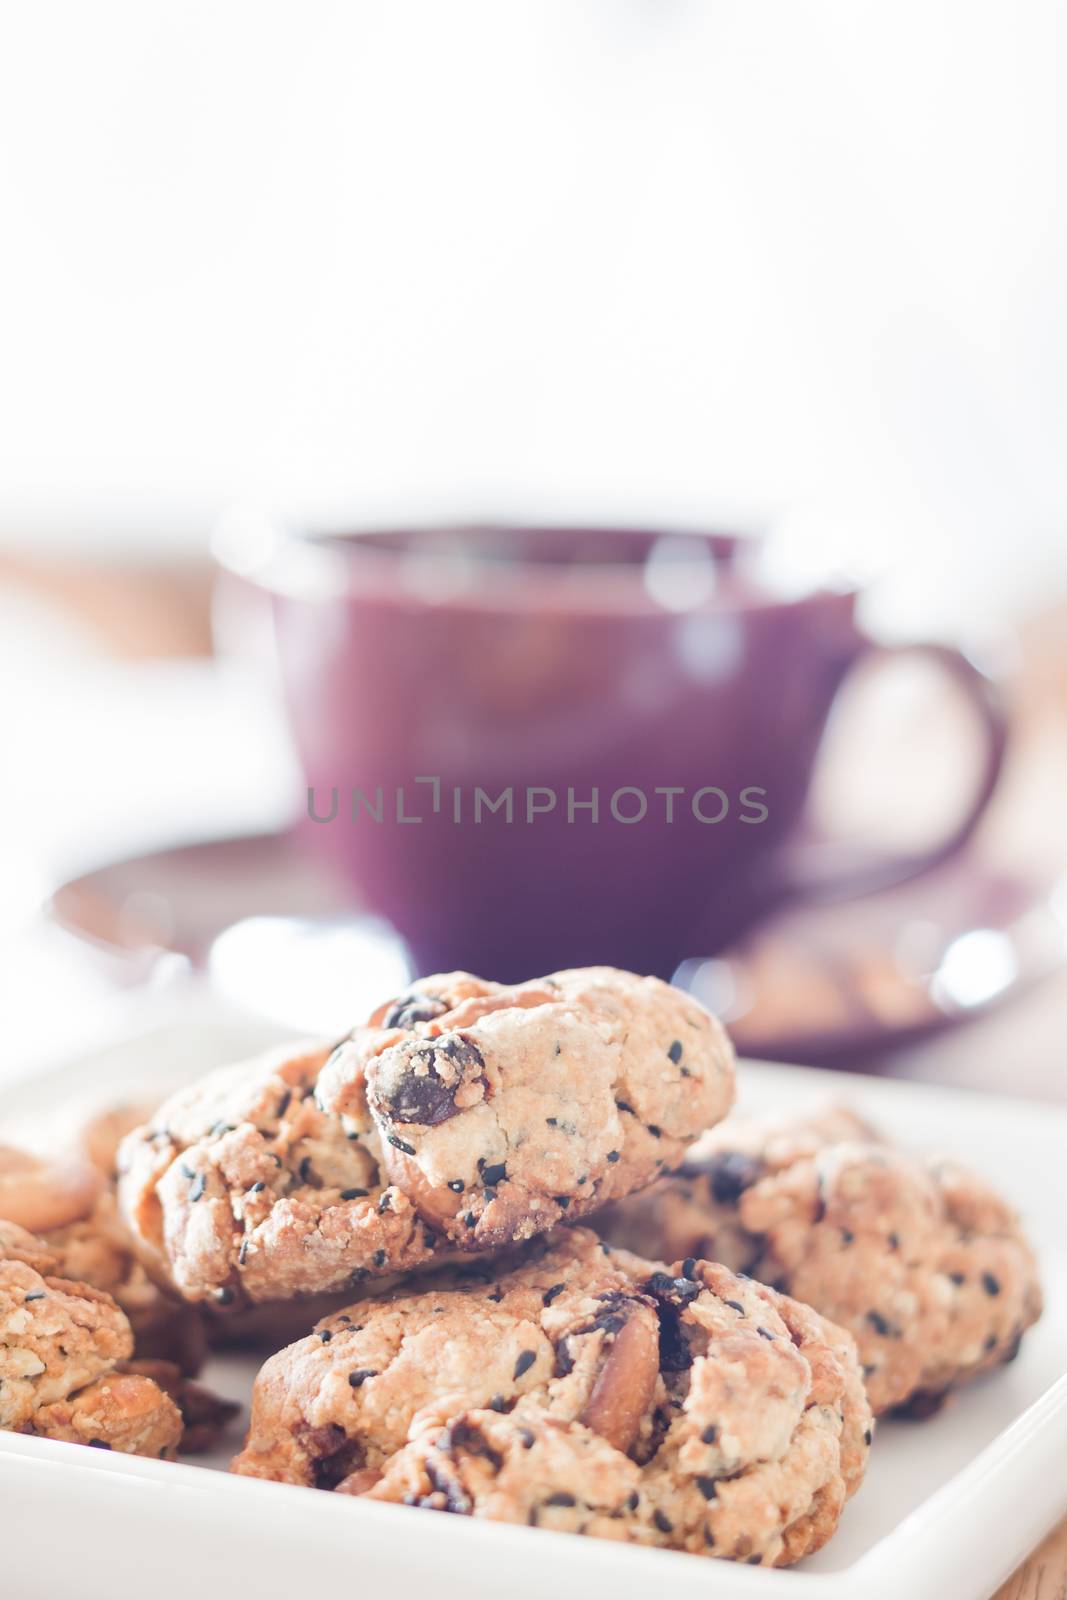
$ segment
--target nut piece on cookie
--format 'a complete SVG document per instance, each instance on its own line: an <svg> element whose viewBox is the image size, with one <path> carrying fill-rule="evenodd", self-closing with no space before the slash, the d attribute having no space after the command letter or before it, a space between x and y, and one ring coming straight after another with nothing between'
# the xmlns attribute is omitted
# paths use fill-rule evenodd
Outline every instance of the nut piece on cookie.
<svg viewBox="0 0 1067 1600"><path fill-rule="evenodd" d="M172 1400L148 1377L118 1373L115 1367L132 1354L133 1336L125 1315L108 1295L88 1285L53 1275L58 1260L44 1243L13 1223L0 1222L0 1428L78 1442L129 1453L171 1457L181 1434L181 1417Z"/></svg>
<svg viewBox="0 0 1067 1600"><path fill-rule="evenodd" d="M601 1245L588 1229L579 1228L536 1241L494 1263L446 1268L400 1294L358 1302L267 1362L257 1379L248 1441L232 1467L238 1473L440 1510L769 1564L793 1562L826 1542L864 1471L873 1423L850 1335L771 1289L733 1276L725 1267L685 1259L668 1270Z"/></svg>
<svg viewBox="0 0 1067 1600"><path fill-rule="evenodd" d="M427 978L380 1007L338 1047L298 1046L213 1074L169 1101L120 1147L122 1211L151 1270L191 1299L235 1306L353 1288L364 1279L410 1271L457 1250L476 1253L528 1239L649 1183L680 1158L691 1138L727 1112L733 1096L733 1053L719 1025L691 999L658 980L597 968L565 972L509 988L459 972Z"/></svg>
<svg viewBox="0 0 1067 1600"><path fill-rule="evenodd" d="M611 1244L659 1256L704 1255L777 1286L851 1331L856 1339L874 1412L905 1408L917 1416L930 1414L949 1391L975 1374L1013 1359L1025 1331L1041 1313L1041 1295L1035 1260L1014 1212L980 1179L949 1162L919 1159L886 1144L847 1110L835 1107L820 1116L790 1123L735 1119L708 1133L690 1150L678 1171L648 1192L609 1208L595 1224Z"/></svg>

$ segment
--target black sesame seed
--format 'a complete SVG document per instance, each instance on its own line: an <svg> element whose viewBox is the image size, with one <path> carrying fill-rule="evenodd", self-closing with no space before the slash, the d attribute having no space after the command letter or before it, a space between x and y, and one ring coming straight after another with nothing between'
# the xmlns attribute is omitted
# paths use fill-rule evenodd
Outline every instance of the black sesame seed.
<svg viewBox="0 0 1067 1600"><path fill-rule="evenodd" d="M465 1224L468 1229L473 1229L476 1224L476 1215L472 1212L468 1212L464 1219Z"/></svg>
<svg viewBox="0 0 1067 1600"><path fill-rule="evenodd" d="M501 1162L487 1165L483 1168L482 1173L483 1180L486 1185L492 1187L503 1181L506 1176L506 1163Z"/></svg>
<svg viewBox="0 0 1067 1600"><path fill-rule="evenodd" d="M884 1337L890 1334L890 1326L888 1322L880 1313L875 1310L869 1310L866 1315L867 1320L877 1333Z"/></svg>
<svg viewBox="0 0 1067 1600"><path fill-rule="evenodd" d="M696 1258L690 1257L686 1257L682 1264L682 1276L688 1279L693 1279L695 1274L696 1264Z"/></svg>
<svg viewBox="0 0 1067 1600"><path fill-rule="evenodd" d="M298 1172L300 1182L307 1184L311 1176L311 1156L306 1156L300 1161Z"/></svg>
<svg viewBox="0 0 1067 1600"><path fill-rule="evenodd" d="M762 1555L757 1553L747 1558L746 1564L751 1565L758 1565L762 1564Z"/></svg>
<svg viewBox="0 0 1067 1600"><path fill-rule="evenodd" d="M1001 1290L1001 1286L999 1280L991 1273L987 1271L982 1274L982 1284L987 1294L991 1296L996 1296L1000 1294Z"/></svg>
<svg viewBox="0 0 1067 1600"><path fill-rule="evenodd" d="M624 1100L620 1099L616 1099L615 1103L617 1108L621 1111L633 1115L637 1115L631 1104Z"/></svg>
<svg viewBox="0 0 1067 1600"><path fill-rule="evenodd" d="M575 1497L571 1494L565 1491L558 1491L547 1497L543 1504L546 1506L557 1506L562 1507L573 1506L577 1503Z"/></svg>
<svg viewBox="0 0 1067 1600"><path fill-rule="evenodd" d="M888 1236L888 1242L890 1249L896 1251L899 1247L900 1241L899 1236L896 1232L891 1232Z"/></svg>
<svg viewBox="0 0 1067 1600"><path fill-rule="evenodd" d="M667 1053L670 1060L676 1065L680 1062L683 1051L683 1047L680 1040L675 1039L668 1048Z"/></svg>
<svg viewBox="0 0 1067 1600"><path fill-rule="evenodd" d="M866 1428L864 1435L865 1444L869 1447L872 1443L873 1439L873 1432L871 1428Z"/></svg>
<svg viewBox="0 0 1067 1600"><path fill-rule="evenodd" d="M773 1341L776 1337L774 1333L764 1327L760 1326L757 1329L757 1333L766 1340Z"/></svg>
<svg viewBox="0 0 1067 1600"><path fill-rule="evenodd" d="M232 1303L234 1296L233 1290L225 1286L219 1288L216 1294L216 1300L219 1305L226 1305Z"/></svg>
<svg viewBox="0 0 1067 1600"><path fill-rule="evenodd" d="M717 1493L717 1481L712 1477L700 1475L696 1479L697 1485L701 1493L706 1500L710 1500L716 1497Z"/></svg>
<svg viewBox="0 0 1067 1600"><path fill-rule="evenodd" d="M571 1197L564 1195L558 1195L553 1197L556 1203L564 1210L568 1208L571 1202Z"/></svg>
<svg viewBox="0 0 1067 1600"><path fill-rule="evenodd" d="M206 1184L206 1179L204 1173L199 1173L195 1177L191 1185L189 1193L189 1200L194 1203L200 1199L204 1192Z"/></svg>
<svg viewBox="0 0 1067 1600"><path fill-rule="evenodd" d="M647 1126L647 1130L651 1136L657 1139L661 1138L661 1129L658 1125L648 1124Z"/></svg>
<svg viewBox="0 0 1067 1600"><path fill-rule="evenodd" d="M329 1343L332 1339L333 1335L331 1329L319 1330L319 1337L324 1344Z"/></svg>
<svg viewBox="0 0 1067 1600"><path fill-rule="evenodd" d="M286 1089L282 1095L277 1106L276 1115L279 1119L283 1117L288 1109L292 1098L290 1090Z"/></svg>
<svg viewBox="0 0 1067 1600"><path fill-rule="evenodd" d="M543 1293L543 1305L547 1307L564 1291L565 1285L562 1281L553 1285Z"/></svg>
<svg viewBox="0 0 1067 1600"><path fill-rule="evenodd" d="M673 1524L663 1511L657 1508L653 1515L653 1520L656 1527L662 1532L668 1534L673 1532Z"/></svg>
<svg viewBox="0 0 1067 1600"><path fill-rule="evenodd" d="M449 1180L447 1187L453 1192L458 1194L463 1192L465 1186L462 1179Z"/></svg>
<svg viewBox="0 0 1067 1600"><path fill-rule="evenodd" d="M617 1163L620 1158L620 1152L613 1150L608 1152L607 1157L607 1161L612 1164Z"/></svg>
<svg viewBox="0 0 1067 1600"><path fill-rule="evenodd" d="M547 1125L553 1127L558 1127L558 1119L554 1117L549 1117L545 1119Z"/></svg>
<svg viewBox="0 0 1067 1600"><path fill-rule="evenodd" d="M717 1439L717 1426L713 1424L709 1424L703 1431L701 1436L702 1440L705 1444L711 1445L715 1443Z"/></svg>
<svg viewBox="0 0 1067 1600"><path fill-rule="evenodd" d="M390 1193L387 1189L380 1196L377 1209L379 1215L387 1213L392 1210L392 1201Z"/></svg>
<svg viewBox="0 0 1067 1600"><path fill-rule="evenodd" d="M249 1248L249 1242L247 1238L242 1240L238 1254L238 1263L243 1266L246 1261Z"/></svg>
<svg viewBox="0 0 1067 1600"><path fill-rule="evenodd" d="M257 1180L250 1188L249 1192L254 1194L260 1192L265 1188L265 1184L263 1180Z"/></svg>
<svg viewBox="0 0 1067 1600"><path fill-rule="evenodd" d="M88 1440L88 1447L111 1451L112 1447L111 1443L103 1439L94 1437Z"/></svg>
<svg viewBox="0 0 1067 1600"><path fill-rule="evenodd" d="M639 1504L639 1492L635 1490L630 1493L625 1503L628 1510L636 1510Z"/></svg>
<svg viewBox="0 0 1067 1600"><path fill-rule="evenodd" d="M517 1380L532 1367L536 1359L536 1352L532 1350L523 1350L519 1355L516 1361L513 1374L513 1379Z"/></svg>
<svg viewBox="0 0 1067 1600"><path fill-rule="evenodd" d="M843 1246L850 1246L854 1241L854 1233L849 1228L841 1228Z"/></svg>
<svg viewBox="0 0 1067 1600"><path fill-rule="evenodd" d="M498 1394L492 1397L489 1402L489 1408L495 1412L500 1413L504 1413L507 1408L507 1403L503 1395Z"/></svg>
<svg viewBox="0 0 1067 1600"><path fill-rule="evenodd" d="M372 1256L372 1262L375 1267L380 1267L385 1264L386 1257L386 1253L384 1249L377 1249Z"/></svg>
<svg viewBox="0 0 1067 1600"><path fill-rule="evenodd" d="M350 1372L348 1378L349 1385L354 1389L361 1387L367 1380L377 1375L377 1369L364 1369L360 1368Z"/></svg>
<svg viewBox="0 0 1067 1600"><path fill-rule="evenodd" d="M398 1135L390 1134L388 1137L388 1142L403 1153L407 1155L415 1155L415 1150L414 1146L400 1138Z"/></svg>
<svg viewBox="0 0 1067 1600"><path fill-rule="evenodd" d="M341 1201L350 1201L357 1198L367 1197L369 1192L366 1188L353 1187L341 1191L340 1196Z"/></svg>
<svg viewBox="0 0 1067 1600"><path fill-rule="evenodd" d="M41 1291L33 1291L25 1295L24 1300L27 1303L33 1301L44 1299L46 1291Z"/></svg>
<svg viewBox="0 0 1067 1600"><path fill-rule="evenodd" d="M180 1163L179 1169L182 1176L191 1182L196 1176L196 1172L184 1163Z"/></svg>
<svg viewBox="0 0 1067 1600"><path fill-rule="evenodd" d="M739 1314L744 1315L744 1306L736 1300L729 1299L722 1302L727 1306L734 1310Z"/></svg>
<svg viewBox="0 0 1067 1600"><path fill-rule="evenodd" d="M535 1436L532 1430L524 1427L519 1429L519 1436L524 1449L531 1449L535 1442Z"/></svg>
<svg viewBox="0 0 1067 1600"><path fill-rule="evenodd" d="M965 1275L961 1272L956 1271L948 1273L948 1276L953 1283L958 1286L962 1285L965 1281Z"/></svg>

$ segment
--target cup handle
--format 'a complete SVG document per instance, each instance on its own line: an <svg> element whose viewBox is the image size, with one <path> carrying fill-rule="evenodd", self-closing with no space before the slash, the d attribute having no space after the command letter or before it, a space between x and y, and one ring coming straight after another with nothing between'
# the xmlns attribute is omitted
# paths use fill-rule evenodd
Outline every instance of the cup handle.
<svg viewBox="0 0 1067 1600"><path fill-rule="evenodd" d="M872 655L888 661L915 654L931 660L964 691L978 719L985 741L984 756L972 799L960 821L944 837L924 851L908 855L872 850L851 853L852 859L841 864L843 848L821 843L801 845L788 852L784 883L779 885L785 896L826 900L853 898L904 883L926 873L955 855L969 840L985 812L1000 780L1008 738L1008 721L1001 688L957 649L935 642L918 642L886 647L867 640L848 668L870 660Z"/></svg>

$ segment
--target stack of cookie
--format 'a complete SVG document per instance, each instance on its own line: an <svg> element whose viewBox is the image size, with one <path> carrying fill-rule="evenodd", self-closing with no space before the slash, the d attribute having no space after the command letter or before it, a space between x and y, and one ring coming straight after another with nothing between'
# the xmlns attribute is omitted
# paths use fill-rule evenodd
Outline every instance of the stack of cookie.
<svg viewBox="0 0 1067 1600"><path fill-rule="evenodd" d="M826 1541L863 1473L872 1424L852 1338L805 1307L712 1261L643 1259L610 1247L580 1222L671 1172L699 1133L725 1116L734 1095L732 1050L719 1025L689 998L657 980L599 969L564 972L510 989L459 973L424 979L332 1049L299 1049L221 1072L169 1102L121 1148L120 1199L144 1260L183 1295L229 1311L299 1295L339 1292L343 1297L311 1333L268 1360L256 1384L250 1434L235 1471L332 1491L767 1564L791 1562Z"/></svg>
<svg viewBox="0 0 1067 1600"><path fill-rule="evenodd" d="M1032 1257L1012 1215L994 1195L952 1167L924 1167L886 1146L845 1112L784 1129L723 1122L734 1098L733 1054L721 1027L687 996L658 981L608 969L582 969L506 988L459 972L423 979L335 1045L302 1045L216 1072L168 1101L119 1147L117 1193L128 1257L115 1294L142 1275L171 1315L241 1332L272 1331L275 1351L256 1380L249 1434L233 1471L326 1491L767 1565L790 1564L824 1544L864 1474L875 1412L909 1403L921 1410L963 1378L1009 1357L1041 1306ZM0 1261L0 1291L18 1312L33 1271L83 1327L102 1316L75 1307L23 1235ZM46 1356L11 1426L54 1432ZM50 1244L92 1262L85 1240L114 1209L95 1199L89 1219ZM91 1334L113 1368L128 1358L132 1335ZM80 1372L57 1381L73 1397L94 1381Z"/></svg>

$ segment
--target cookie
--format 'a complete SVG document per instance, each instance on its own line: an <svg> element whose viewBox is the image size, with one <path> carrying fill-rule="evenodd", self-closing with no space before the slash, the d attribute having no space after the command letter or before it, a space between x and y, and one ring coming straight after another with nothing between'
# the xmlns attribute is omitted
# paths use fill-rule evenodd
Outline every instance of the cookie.
<svg viewBox="0 0 1067 1600"><path fill-rule="evenodd" d="M446 1268L388 1297L359 1302L319 1323L314 1333L270 1358L257 1379L247 1444L236 1469L246 1474L308 1485L331 1486L357 1468L377 1470L404 1444L415 1415L453 1393L468 1406L508 1408L525 1394L553 1392L550 1409L574 1419L598 1421L624 1449L645 1416L657 1372L657 1320L654 1307L587 1230L573 1230L536 1249L531 1259ZM618 1414L604 1420L618 1390Z"/></svg>
<svg viewBox="0 0 1067 1600"><path fill-rule="evenodd" d="M134 1341L127 1318L108 1295L85 1284L55 1276L56 1258L41 1241L17 1225L0 1221L0 1428L78 1442L136 1454L172 1457L182 1430L177 1406L149 1377L116 1372L117 1365L131 1355Z"/></svg>
<svg viewBox="0 0 1067 1600"><path fill-rule="evenodd" d="M89 1284L113 1297L132 1323L138 1356L174 1359L190 1375L198 1370L205 1352L204 1330L196 1310L165 1294L153 1283L133 1252L129 1235L120 1222L107 1168L70 1154L47 1157L4 1145L0 1149L0 1215L40 1236L55 1259L53 1270L62 1277Z"/></svg>
<svg viewBox="0 0 1067 1600"><path fill-rule="evenodd" d="M175 1402L181 1415L182 1431L179 1449L183 1455L203 1453L216 1447L223 1429L240 1414L241 1408L238 1404L225 1399L188 1377L178 1364L164 1359L138 1359L118 1364L120 1373L150 1379Z"/></svg>
<svg viewBox="0 0 1067 1600"><path fill-rule="evenodd" d="M268 1361L257 1379L248 1440L232 1467L237 1473L417 1506L768 1564L790 1563L824 1542L863 1475L871 1434L871 1419L851 1336L763 1285L739 1279L722 1266L686 1260L667 1269L605 1246L585 1227L539 1239L495 1262L448 1268L389 1296L359 1301Z"/></svg>
<svg viewBox="0 0 1067 1600"><path fill-rule="evenodd" d="M9 1145L0 1145L0 1216L34 1233L42 1233L82 1219L90 1213L104 1185L101 1175L89 1160L71 1156L50 1160Z"/></svg>
<svg viewBox="0 0 1067 1600"><path fill-rule="evenodd" d="M366 1278L408 1272L457 1252L482 1252L532 1237L645 1185L679 1159L694 1134L726 1113L733 1095L732 1052L718 1024L689 998L656 979L599 968L565 972L510 988L458 973L424 979L385 1004L336 1048L301 1046L215 1073L174 1098L120 1147L120 1195L124 1214L152 1271L189 1298L236 1306L350 1288Z"/></svg>
<svg viewBox="0 0 1067 1600"><path fill-rule="evenodd" d="M983 1181L950 1162L919 1159L882 1142L846 1110L838 1109L793 1124L735 1120L708 1134L689 1152L677 1175L607 1211L596 1226L613 1244L651 1253L709 1255L784 1290L850 1330L856 1340L875 1413L904 1408L925 1416L951 1390L974 1375L1013 1359L1023 1334L1041 1313L1041 1294L1034 1257L1012 1209Z"/></svg>

